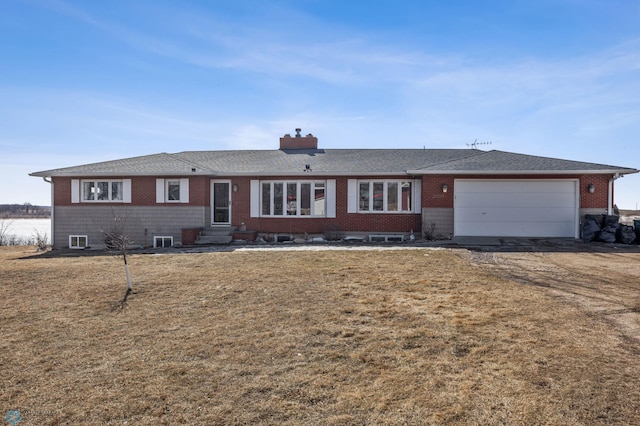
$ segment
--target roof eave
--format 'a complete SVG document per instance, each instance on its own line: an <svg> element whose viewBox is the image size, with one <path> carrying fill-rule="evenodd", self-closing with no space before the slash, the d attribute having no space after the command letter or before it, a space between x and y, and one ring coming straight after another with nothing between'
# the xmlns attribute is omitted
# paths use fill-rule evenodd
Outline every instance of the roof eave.
<svg viewBox="0 0 640 426"><path fill-rule="evenodd" d="M331 176L396 176L419 175L552 175L617 174L622 175L638 173L639 169L624 169L580 170L480 170L410 170L399 172L366 171L320 172L313 171L309 172L302 171L288 172L214 172L210 171L154 173L150 172L95 172L87 173L46 171L30 173L29 176L38 177L75 177L79 178L117 176L204 176L232 177L247 176L253 177L266 176L279 176L286 177L303 175L308 176L326 177Z"/></svg>
<svg viewBox="0 0 640 426"><path fill-rule="evenodd" d="M66 172L49 172L46 171L40 172L29 173L29 176L38 177L76 177L80 178L95 177L129 176L188 176L186 175L195 176L212 176L217 174L210 172L199 172L201 171L191 172L187 171L183 172L155 173L133 172L135 173L127 172L94 172L88 173Z"/></svg>
<svg viewBox="0 0 640 426"><path fill-rule="evenodd" d="M238 176L249 176L253 177L266 176L280 176L284 177L295 176L316 176L320 177L343 176L406 176L410 173L404 171L400 172L386 172L374 171L376 172L364 171L352 172L346 171L339 172L329 171L323 171L317 172L312 170L308 172L301 170L302 171L288 172L220 172L214 175L217 176L233 177Z"/></svg>
<svg viewBox="0 0 640 426"><path fill-rule="evenodd" d="M600 170L431 170L427 171L421 170L408 170L406 173L418 175L549 175L604 174L617 174L622 175L638 173L640 170L630 169L604 169Z"/></svg>
<svg viewBox="0 0 640 426"><path fill-rule="evenodd" d="M75 173L77 172L36 172L28 174L34 177L64 177L81 178L102 177L125 176L154 176L158 177L173 176L199 176L222 177L240 177L245 176L249 177L272 176L276 177L307 176L325 177L336 176L407 176L408 172L313 172L315 171L307 172L306 171L292 172L188 172L180 173L176 172L166 173L149 173L109 172Z"/></svg>

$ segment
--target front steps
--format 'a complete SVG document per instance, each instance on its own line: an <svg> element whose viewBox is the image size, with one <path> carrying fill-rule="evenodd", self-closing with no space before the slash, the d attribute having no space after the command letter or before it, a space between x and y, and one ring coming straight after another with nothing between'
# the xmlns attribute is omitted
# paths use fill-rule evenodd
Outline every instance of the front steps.
<svg viewBox="0 0 640 426"><path fill-rule="evenodd" d="M235 232L236 227L225 226L227 227L205 227L200 233L198 237L194 243L197 245L226 245L232 242L233 239L232 234L234 230Z"/></svg>

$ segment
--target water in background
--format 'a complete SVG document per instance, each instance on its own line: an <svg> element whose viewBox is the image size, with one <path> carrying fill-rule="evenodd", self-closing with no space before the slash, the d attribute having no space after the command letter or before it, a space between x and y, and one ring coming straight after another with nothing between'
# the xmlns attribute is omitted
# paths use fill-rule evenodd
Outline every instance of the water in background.
<svg viewBox="0 0 640 426"><path fill-rule="evenodd" d="M5 238L13 236L22 241L35 240L36 229L41 235L47 234L49 244L51 241L51 219L0 219L0 231L4 229L5 231Z"/></svg>

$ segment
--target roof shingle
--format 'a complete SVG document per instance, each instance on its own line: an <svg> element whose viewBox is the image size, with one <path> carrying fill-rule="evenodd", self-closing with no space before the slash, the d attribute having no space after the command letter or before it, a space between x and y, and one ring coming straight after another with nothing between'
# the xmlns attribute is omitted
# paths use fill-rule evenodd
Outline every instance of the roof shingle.
<svg viewBox="0 0 640 426"><path fill-rule="evenodd" d="M313 175L372 175L381 174L394 175L442 173L446 174L533 173L637 173L636 169L497 151L484 151L473 149L320 149L316 150L240 150L218 151L188 151L171 154L162 153L30 173L34 176L133 176L137 175L158 176L171 176L201 174L214 176L251 175L300 175L309 166Z"/></svg>

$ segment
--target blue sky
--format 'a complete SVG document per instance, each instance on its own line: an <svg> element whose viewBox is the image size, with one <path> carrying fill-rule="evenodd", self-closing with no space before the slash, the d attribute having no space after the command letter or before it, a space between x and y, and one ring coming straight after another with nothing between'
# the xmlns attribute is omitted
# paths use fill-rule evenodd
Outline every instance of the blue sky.
<svg viewBox="0 0 640 426"><path fill-rule="evenodd" d="M133 1L12 0L0 3L0 179L11 184L0 186L0 203L50 204L50 187L40 179L28 176L29 172L160 152L231 149L278 149L278 138L298 127L318 137L322 148L465 148L475 140L492 143L482 148L640 168L640 2L636 0L427 1L375 0L363 1L335 0ZM623 208L640 207L640 177L637 173L616 181L616 203Z"/></svg>

